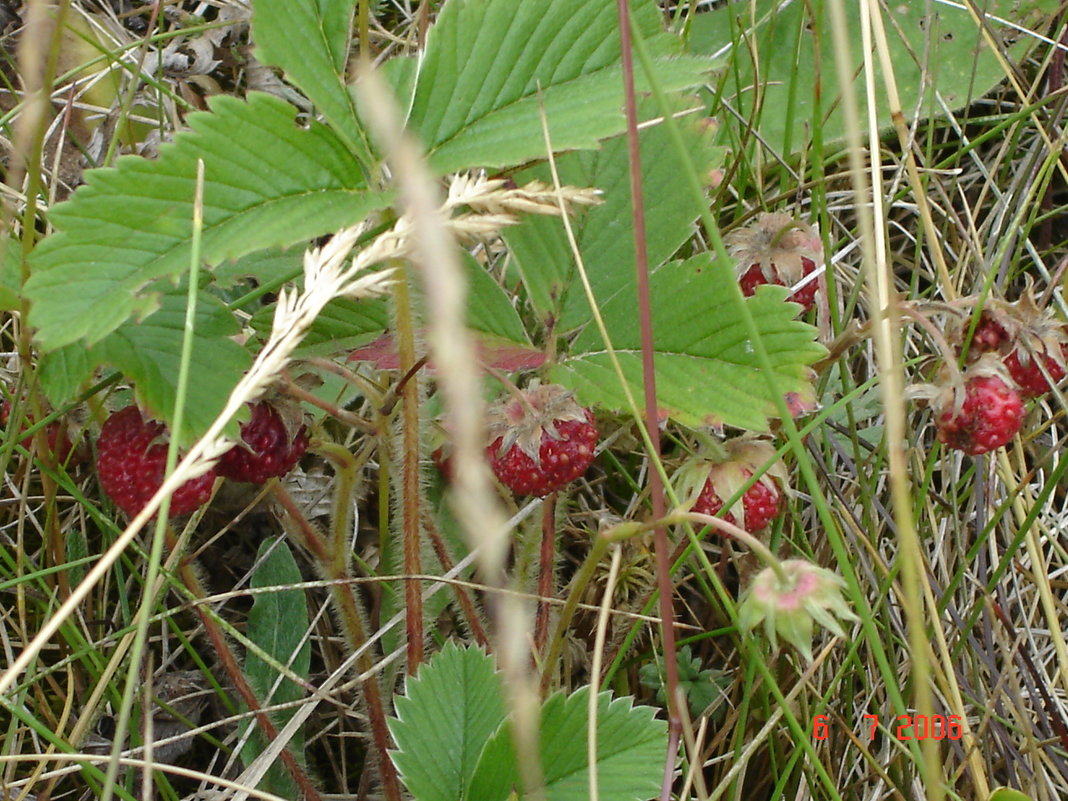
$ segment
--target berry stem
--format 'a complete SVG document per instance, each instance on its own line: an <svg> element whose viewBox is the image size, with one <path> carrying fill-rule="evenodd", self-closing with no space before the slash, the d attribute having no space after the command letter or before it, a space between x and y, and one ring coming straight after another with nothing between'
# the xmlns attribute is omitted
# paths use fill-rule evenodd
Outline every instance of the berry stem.
<svg viewBox="0 0 1068 801"><path fill-rule="evenodd" d="M957 361L957 355L936 325L924 314L908 303L898 303L897 307L900 312L911 319L926 331L942 355L945 364L954 385L962 387L964 379Z"/></svg>
<svg viewBox="0 0 1068 801"><path fill-rule="evenodd" d="M368 647L366 628L360 604L355 594L347 559L333 558L319 534L305 518L279 481L271 481L273 494L282 506L292 526L287 526L287 535L296 535L299 544L306 548L318 561L320 570L331 583L330 592L337 607L345 636L352 653L358 654L356 665L357 675L364 676L361 687L366 705L372 740L378 756L384 795L388 801L401 801L402 796L398 777L389 754L390 740L381 689L374 673L376 669L372 648Z"/></svg>
<svg viewBox="0 0 1068 801"><path fill-rule="evenodd" d="M403 532L404 571L409 578L404 581L407 631L407 672L413 676L424 657L423 607L421 582L417 577L422 573L420 515L421 496L420 475L420 406L421 392L419 371L422 363L416 356L414 306L409 283L409 269L403 266L398 268L393 286L394 308L399 365L404 373L397 395L402 399L401 418L401 449L399 454L401 465L400 502Z"/></svg>
<svg viewBox="0 0 1068 801"><path fill-rule="evenodd" d="M559 661L571 622L587 587L594 577L598 565L613 541L608 530L594 537L589 552L573 579L556 624L542 668L541 683L541 694L546 696L553 674L554 667ZM594 682L597 677L590 677Z"/></svg>
<svg viewBox="0 0 1068 801"><path fill-rule="evenodd" d="M482 369L501 383L510 394L520 402L526 412L533 417L538 414L523 391L518 388L504 373L491 365L487 364L481 364Z"/></svg>
<svg viewBox="0 0 1068 801"><path fill-rule="evenodd" d="M463 612L472 635L478 644L488 653L492 653L492 645L486 632L482 620L471 599L464 585L459 582L453 582L452 586L458 602ZM442 538L436 522L428 510L424 509L423 522L426 533L442 569L442 574L448 574L453 571L455 564Z"/></svg>
<svg viewBox="0 0 1068 801"><path fill-rule="evenodd" d="M555 595L555 581L556 505L558 493L553 491L544 500L542 507L542 534L540 556L538 593L538 607L536 617L534 637L534 652L539 655L544 651L549 629L549 599Z"/></svg>
<svg viewBox="0 0 1068 801"><path fill-rule="evenodd" d="M790 579L784 569L782 563L766 545L758 538L736 525L722 519L705 514L691 511L687 512L678 511L670 515L662 522L666 525L672 525L687 521L712 527L744 544L762 561L775 572L776 576L783 585L790 584Z"/></svg>
<svg viewBox="0 0 1068 801"><path fill-rule="evenodd" d="M220 662L244 703L253 714L268 743L276 739L278 732L271 720L263 711L258 699L248 682L220 626L204 601L208 596L191 562L185 559L179 563L178 572L184 586L198 603L193 604L205 631ZM320 797L313 784L294 758L287 745L281 752L280 758L308 801L319 801ZM178 542L170 525L166 525L167 548L174 551L178 546Z"/></svg>
<svg viewBox="0 0 1068 801"><path fill-rule="evenodd" d="M322 410L335 419L358 430L368 433L376 433L374 425L360 416L341 408L322 399L291 381L286 380L277 387L281 393L298 401L305 402Z"/></svg>

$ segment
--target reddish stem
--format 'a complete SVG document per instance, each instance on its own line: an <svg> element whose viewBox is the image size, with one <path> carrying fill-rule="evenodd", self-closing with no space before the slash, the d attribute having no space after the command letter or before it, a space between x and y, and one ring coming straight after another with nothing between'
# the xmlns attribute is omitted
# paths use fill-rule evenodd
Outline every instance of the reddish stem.
<svg viewBox="0 0 1068 801"><path fill-rule="evenodd" d="M542 535L540 553L538 593L539 600L535 624L534 641L534 651L539 657L543 654L548 637L550 612L550 600L555 594L555 549L556 536L555 515L557 492L552 492L545 498L542 508Z"/></svg>
<svg viewBox="0 0 1068 801"><path fill-rule="evenodd" d="M488 652L492 651L491 645L480 618L465 588L457 583L453 583L453 588L459 604L464 614L472 635L480 646ZM454 563L442 539L435 523L430 514L424 514L423 522L429 539L444 573L450 573L454 567Z"/></svg>
<svg viewBox="0 0 1068 801"><path fill-rule="evenodd" d="M658 464L660 453L654 349L641 171L629 9L627 0L617 0L617 12L619 20L627 129L628 155L642 350L646 431L652 447L651 459ZM669 556L669 543L665 526L657 525L654 536L667 691L669 726L669 750L666 755L665 778L661 791L661 801L670 801L671 781L681 724L677 700L678 677L672 597L673 592ZM664 493L659 468L650 469L650 495L654 519L661 520L665 513Z"/></svg>

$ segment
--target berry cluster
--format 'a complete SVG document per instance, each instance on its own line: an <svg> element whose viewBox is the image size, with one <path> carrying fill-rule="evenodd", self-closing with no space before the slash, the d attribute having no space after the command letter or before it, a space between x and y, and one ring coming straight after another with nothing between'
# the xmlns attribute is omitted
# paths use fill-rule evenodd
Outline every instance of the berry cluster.
<svg viewBox="0 0 1068 801"><path fill-rule="evenodd" d="M215 468L181 485L171 497L170 515L188 514L209 500L216 476L244 482L261 483L272 477L281 477L294 467L308 446L308 439L299 411L276 403L261 401L251 405L251 419L241 426L242 440L223 455ZM167 430L163 423L143 417L137 406L128 406L110 416L103 426L97 444L97 471L101 487L116 506L132 518L141 510L163 483L167 448Z"/></svg>
<svg viewBox="0 0 1068 801"><path fill-rule="evenodd" d="M1036 303L1029 290L1015 303L989 299L982 309L969 341L970 318L949 334L958 356L964 355L965 369L958 377L951 369L932 391L938 440L949 447L973 455L985 453L1008 444L1020 429L1025 415L1024 401L1047 395L1063 379L1068 369L1068 328Z"/></svg>

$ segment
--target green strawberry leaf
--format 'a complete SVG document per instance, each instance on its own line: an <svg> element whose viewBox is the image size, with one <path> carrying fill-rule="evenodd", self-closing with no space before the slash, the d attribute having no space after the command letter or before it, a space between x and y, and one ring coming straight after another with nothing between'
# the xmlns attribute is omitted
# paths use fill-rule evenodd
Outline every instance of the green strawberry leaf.
<svg viewBox="0 0 1068 801"><path fill-rule="evenodd" d="M429 151L430 165L442 174L470 167L504 167L543 157L546 150L540 120L545 113L554 149L594 148L599 140L624 130L622 77L616 4L610 0L547 0L535 4L525 0L449 0L429 33L409 110L409 127L418 133ZM678 55L679 42L663 31L655 3L645 0L632 4L634 18L655 59L659 84L666 92L700 85L713 64L707 58ZM637 76L639 92L649 91L640 69Z"/></svg>
<svg viewBox="0 0 1068 801"><path fill-rule="evenodd" d="M629 226L632 215L626 138L621 137L605 142L600 150L565 154L556 161L562 184L600 188L604 203L576 213L572 228L598 305L621 293L635 296L634 240ZM587 323L593 315L578 277L562 221L558 218L532 216L503 232L534 304L544 320L557 319L557 329L567 331ZM684 168L664 126L653 126L640 133L643 196L645 200L646 243L649 264L656 266L671 257L690 236L701 210L688 193L679 189L679 174ZM699 121L680 124L686 149L703 173L721 164L725 150L713 144L714 130ZM517 175L518 183L534 178L551 182L548 167L540 166Z"/></svg>
<svg viewBox="0 0 1068 801"><path fill-rule="evenodd" d="M18 309L20 305L19 299L21 294L21 242L17 239L9 236L4 241L0 264L0 311L9 311Z"/></svg>
<svg viewBox="0 0 1068 801"><path fill-rule="evenodd" d="M405 692L395 700L397 717L389 721L390 731L398 747L393 754L393 760L407 788L418 801L451 801L480 798L469 794L469 784L485 744L506 718L499 677L491 657L475 647L462 648L450 642L412 677L406 679Z"/></svg>
<svg viewBox="0 0 1068 801"><path fill-rule="evenodd" d="M308 679L311 660L311 643L307 637L308 621L307 601L303 589L295 588L303 579L294 557L285 542L273 539L262 542L257 555L257 567L249 583L252 589L270 588L274 591L257 594L248 616L247 637L278 663L285 666L298 677ZM250 650L245 659L245 675L257 698L264 707L298 701L305 696L305 690ZM267 771L259 787L284 798L296 798L299 794L292 777L280 761L276 761ZM251 719L241 725L254 728L240 753L246 767L267 748L267 741ZM276 727L280 730L297 710L293 707L268 713ZM304 736L299 730L289 742L289 748L299 760L303 758Z"/></svg>
<svg viewBox="0 0 1068 801"><path fill-rule="evenodd" d="M46 351L83 339L92 344L116 329L133 314L143 318L161 303L155 279L175 276L188 268L197 159L205 162L203 260L210 265L268 247L293 244L347 226L390 201L387 194L367 191L359 164L331 131L314 123L303 129L295 123L295 109L282 101L265 94L251 94L246 102L220 95L211 99L212 112L189 115L190 132L179 133L174 144L164 147L156 160L124 156L115 167L86 172L86 185L50 213L56 232L44 240L30 256L33 273L24 290L33 304L29 319Z"/></svg>
<svg viewBox="0 0 1068 801"><path fill-rule="evenodd" d="M776 403L748 336L733 294L740 292L729 268L704 253L682 262L669 263L651 275L651 289L658 405L661 413L690 426L725 424L754 431L768 430L768 417L777 416ZM810 394L808 365L825 355L825 349L815 341L816 328L796 319L799 306L784 301L790 290L768 285L746 300L772 364L774 394ZM571 356L550 370L550 378L575 390L584 403L596 403L617 411L628 409L624 391L597 330L590 325L574 342ZM631 394L641 402L644 381L636 295L621 292L604 304L602 314Z"/></svg>
<svg viewBox="0 0 1068 801"><path fill-rule="evenodd" d="M257 55L263 63L280 67L289 79L304 92L351 151L359 154L365 165L370 165L371 159L345 77L350 48L351 30L355 0L305 0L295 3L290 0L257 0L253 5L252 26Z"/></svg>
<svg viewBox="0 0 1068 801"><path fill-rule="evenodd" d="M634 705L631 697L613 698L609 691L604 691L597 698L597 770L601 797L615 801L643 801L656 795L659 789L666 743L666 723L655 718L652 707ZM587 801L589 794L587 750L589 686L566 697L560 693L553 694L544 704L541 718L540 751L547 801ZM503 725L486 746L480 758L466 799L481 801L503 801L521 785L516 752L510 728Z"/></svg>

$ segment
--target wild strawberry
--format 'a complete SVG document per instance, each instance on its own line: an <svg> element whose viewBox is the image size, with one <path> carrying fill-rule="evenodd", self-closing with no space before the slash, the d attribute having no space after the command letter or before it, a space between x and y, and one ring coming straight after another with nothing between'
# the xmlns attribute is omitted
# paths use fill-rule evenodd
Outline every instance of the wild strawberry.
<svg viewBox="0 0 1068 801"><path fill-rule="evenodd" d="M999 351L1003 345L1009 341L1010 337L1003 324L999 323L993 314L985 310L981 314L973 334L971 348L980 354L986 352Z"/></svg>
<svg viewBox="0 0 1068 801"><path fill-rule="evenodd" d="M1012 303L998 299L989 299L984 306L974 334L968 356L970 361L990 351L999 355L1011 378L1025 399L1041 396L1062 379L1068 371L1068 331L1063 323L1056 319L1049 310L1039 307L1029 285L1019 299ZM951 332L951 340L959 346L968 325L965 321L958 331Z"/></svg>
<svg viewBox="0 0 1068 801"><path fill-rule="evenodd" d="M812 646L815 623L819 623L841 638L846 636L837 619L853 622L859 620L849 607L843 595L845 584L843 579L827 569L818 567L804 560L792 559L780 563L781 575L768 566L755 576L740 600L738 610L739 628L747 632L762 622L773 649L777 644L777 638L781 637L798 649L808 662L813 661Z"/></svg>
<svg viewBox="0 0 1068 801"><path fill-rule="evenodd" d="M732 256L736 259L740 286L745 296L752 296L759 285L766 284L793 286L814 273L823 260L821 240L815 229L782 213L760 213L751 225L732 230L725 239ZM799 304L807 311L813 307L819 283L814 279L807 282L790 296L789 300Z"/></svg>
<svg viewBox="0 0 1068 801"><path fill-rule="evenodd" d="M262 484L270 478L284 476L294 467L306 450L309 442L299 408L265 401L249 404L252 410L251 419L240 427L242 440L221 456L215 470L219 475L236 481Z"/></svg>
<svg viewBox="0 0 1068 801"><path fill-rule="evenodd" d="M103 426L97 444L97 470L101 487L116 506L131 517L139 512L162 485L167 452L166 427L158 421L144 419L137 406L128 406L110 416ZM170 515L182 515L191 512L209 500L216 473L212 470L182 484L171 496Z"/></svg>
<svg viewBox="0 0 1068 801"><path fill-rule="evenodd" d="M598 433L592 413L574 400L572 393L558 385L540 385L521 392L522 397L507 397L493 407L488 414L490 443L485 452L491 468L499 481L517 494L542 497L561 488L584 474L593 460Z"/></svg>
<svg viewBox="0 0 1068 801"><path fill-rule="evenodd" d="M1056 357L1049 351L1030 353L1022 347L1015 348L1004 358L1003 362L1024 398L1034 398L1045 394L1051 390L1051 385L1058 383L1066 374L1065 363L1068 358L1068 347L1063 346L1053 352L1060 352L1060 358ZM1039 365L1039 359L1046 373Z"/></svg>
<svg viewBox="0 0 1068 801"><path fill-rule="evenodd" d="M949 447L973 455L985 453L1007 444L1020 429L1024 415L1024 407L1019 393L1012 385L993 355L988 355L965 373L963 387L941 389L935 407L935 419L938 440Z"/></svg>
<svg viewBox="0 0 1068 801"><path fill-rule="evenodd" d="M722 510L724 502L735 495L757 472L770 465L757 481L749 487L722 518L750 532L758 531L765 528L782 513L783 491L787 478L785 466L775 458L775 449L770 443L748 437L740 437L723 443L726 457L713 459L697 457L684 464L676 475L675 482L679 496L685 502L692 502L692 511L715 516Z"/></svg>

